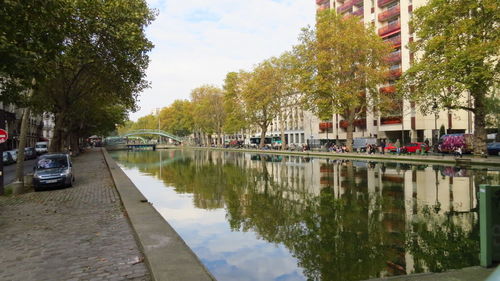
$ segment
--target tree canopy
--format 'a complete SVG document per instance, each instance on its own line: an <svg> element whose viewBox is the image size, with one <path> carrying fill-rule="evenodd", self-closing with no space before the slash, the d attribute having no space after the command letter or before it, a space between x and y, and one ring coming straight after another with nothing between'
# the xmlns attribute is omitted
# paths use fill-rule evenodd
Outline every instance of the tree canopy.
<svg viewBox="0 0 500 281"><path fill-rule="evenodd" d="M389 54L391 48L375 33L373 27L365 27L358 17L350 17L346 18L332 10L327 10L318 12L316 27L304 29L300 37L301 44L295 47L294 51L299 63L298 63L300 78L299 88L304 94L309 108L319 116L330 116L335 113L343 116L349 124L347 130L347 147L351 149L353 136L354 120L365 116L367 110L371 110L380 103L378 87L387 77L388 67L384 58Z"/></svg>

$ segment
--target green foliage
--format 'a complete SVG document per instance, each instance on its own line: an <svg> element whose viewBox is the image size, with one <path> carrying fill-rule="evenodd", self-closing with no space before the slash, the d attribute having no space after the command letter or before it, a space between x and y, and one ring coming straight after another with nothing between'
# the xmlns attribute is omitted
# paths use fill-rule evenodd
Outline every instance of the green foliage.
<svg viewBox="0 0 500 281"><path fill-rule="evenodd" d="M238 73L234 72L229 72L226 76L223 87L224 93L224 110L226 114L226 121L224 125L224 131L227 133L236 133L246 128L247 127L247 123L245 118L243 101L241 99L241 89L240 84L239 77Z"/></svg>
<svg viewBox="0 0 500 281"><path fill-rule="evenodd" d="M195 89L191 92L191 96L193 105L193 117L194 125L197 129L209 134L216 133L220 135L224 126L226 115L224 108L224 95L222 89L209 85L204 85Z"/></svg>
<svg viewBox="0 0 500 281"><path fill-rule="evenodd" d="M194 128L193 111L193 103L187 100L175 100L171 105L162 109L160 113L160 117L161 129L181 137L186 136L192 133Z"/></svg>
<svg viewBox="0 0 500 281"><path fill-rule="evenodd" d="M387 77L388 67L384 59L390 53L390 46L382 41L380 37L375 34L373 27L367 29L358 17L344 18L332 10L318 12L316 28L308 28L303 30L300 38L301 44L295 47L294 52L298 62L298 73L300 77L299 90L305 94L305 100L309 108L319 116L327 116L336 113L341 114L349 121L348 136L348 147L352 140L353 120L361 117L372 107L378 107L381 103L378 87Z"/></svg>

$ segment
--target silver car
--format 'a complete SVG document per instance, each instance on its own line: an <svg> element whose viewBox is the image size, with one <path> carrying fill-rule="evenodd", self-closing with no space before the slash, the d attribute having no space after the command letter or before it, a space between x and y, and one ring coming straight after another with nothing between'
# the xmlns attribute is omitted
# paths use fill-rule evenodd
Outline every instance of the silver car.
<svg viewBox="0 0 500 281"><path fill-rule="evenodd" d="M35 191L39 191L47 187L54 187L58 186L71 187L75 179L72 164L69 154L46 154L41 156L37 159L35 167L34 167L33 184Z"/></svg>

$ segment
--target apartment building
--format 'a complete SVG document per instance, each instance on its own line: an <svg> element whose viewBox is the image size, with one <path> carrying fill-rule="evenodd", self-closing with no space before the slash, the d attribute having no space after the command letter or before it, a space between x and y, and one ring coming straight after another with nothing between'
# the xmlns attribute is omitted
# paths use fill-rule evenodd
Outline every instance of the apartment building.
<svg viewBox="0 0 500 281"><path fill-rule="evenodd" d="M23 111L15 106L13 105L8 105L0 103L0 128L5 129L9 134L9 139L6 141L4 149L8 150L17 148L19 144L20 131ZM39 141L42 136L42 130L43 126L42 117L38 115L31 115L28 124L27 141L26 146L34 147L36 142Z"/></svg>
<svg viewBox="0 0 500 281"><path fill-rule="evenodd" d="M414 58L406 46L417 38L408 25L414 9L426 4L427 0L316 0L317 10L334 9L340 14L347 16L353 15L359 16L366 25L373 25L378 35L382 37L384 41L389 42L394 48L388 59L391 63L390 70L390 79L384 84L380 86L380 92L389 95L395 92L394 83L410 66ZM473 116L464 110L444 111L429 115L422 115L418 109L418 105L405 101L400 107L399 112L382 116L378 116L368 113L366 117L355 121L355 128L354 137L374 137L391 140L402 139L406 141L414 141L435 140L439 129L443 126L447 133L472 133L473 123ZM318 138L323 139L331 139L331 135L341 140L346 138L347 122L343 120L342 116L337 115L328 121L316 120L318 124Z"/></svg>

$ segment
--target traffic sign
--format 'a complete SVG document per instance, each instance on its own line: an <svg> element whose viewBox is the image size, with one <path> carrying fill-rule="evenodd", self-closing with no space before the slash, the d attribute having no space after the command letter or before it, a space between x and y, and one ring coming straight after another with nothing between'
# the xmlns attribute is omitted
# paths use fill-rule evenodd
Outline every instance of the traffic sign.
<svg viewBox="0 0 500 281"><path fill-rule="evenodd" d="M2 129L0 129L0 144L5 142L8 138L8 132Z"/></svg>

